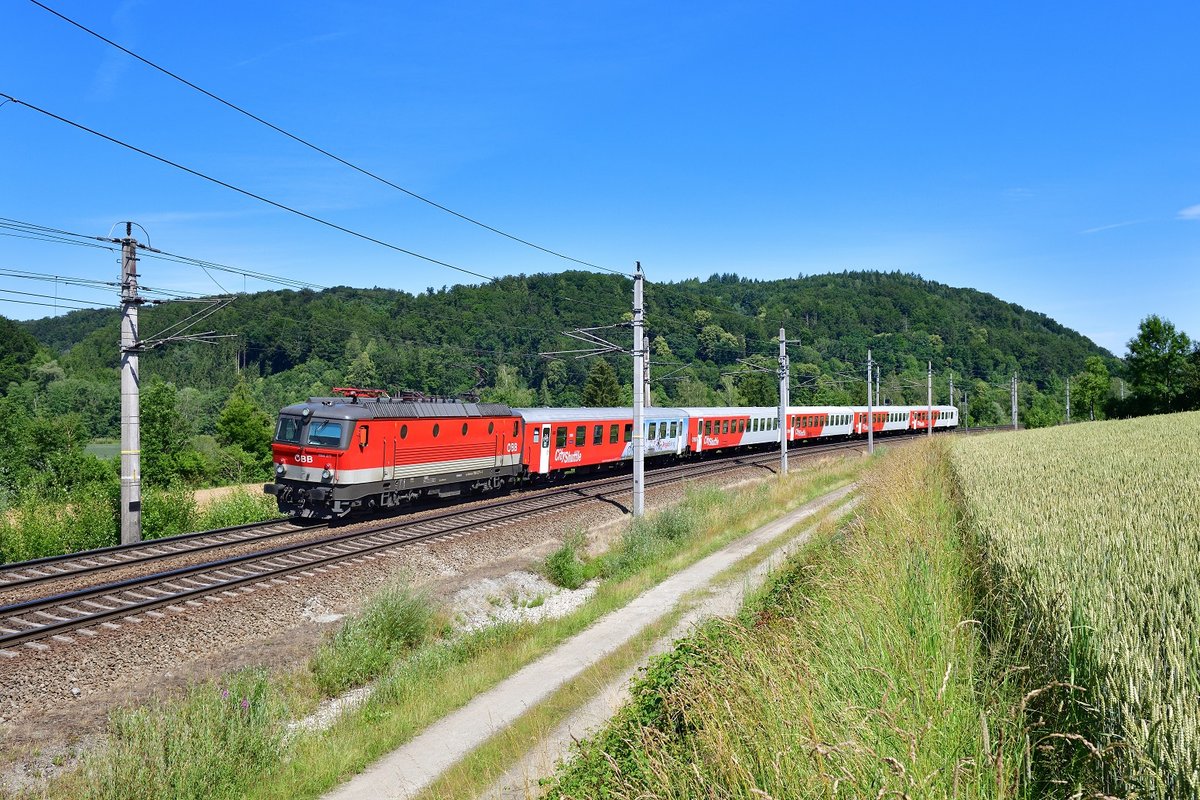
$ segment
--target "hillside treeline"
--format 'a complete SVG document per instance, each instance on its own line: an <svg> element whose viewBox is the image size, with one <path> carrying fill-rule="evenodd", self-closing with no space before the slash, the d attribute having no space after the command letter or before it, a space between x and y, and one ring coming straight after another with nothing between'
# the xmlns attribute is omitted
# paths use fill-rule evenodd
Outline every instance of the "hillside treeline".
<svg viewBox="0 0 1200 800"><path fill-rule="evenodd" d="M153 350L141 359L146 482L200 484L256 479L267 474L269 418L282 406L345 384L445 396L471 394L517 406L631 403L631 359L625 355L544 358L543 353L587 347L562 333L583 327L626 349L630 344L631 279L621 276L567 271L559 274L508 277L486 285L431 289L421 293L339 287L323 291L275 291L243 295L204 322L204 328L234 336L211 344L176 344ZM977 291L950 287L902 273L849 272L772 281L749 280L730 274L672 284L647 283L645 295L653 400L658 405L769 405L777 403L776 358L780 325L788 332L794 403L865 403L865 358L869 347L879 368L882 401L893 404L926 402L926 362L933 362L935 402L948 402L950 379L970 425L1001 424L1010 420L1009 380L1019 374L1019 418L1030 427L1057 424L1064 419L1065 383L1072 376L1073 418L1184 409L1199 404L1197 350L1185 336L1157 317L1143 337L1154 339L1142 361L1156 360L1155 375L1117 358L1047 317ZM57 480L58 470L42 467L48 449L65 448L68 461L89 441L119 437L118 311L90 310L23 323L4 322L0 361L5 425L13 430L25 465L4 465L0 487L11 490L31 480ZM142 307L142 336L152 336L202 308L196 301Z"/></svg>

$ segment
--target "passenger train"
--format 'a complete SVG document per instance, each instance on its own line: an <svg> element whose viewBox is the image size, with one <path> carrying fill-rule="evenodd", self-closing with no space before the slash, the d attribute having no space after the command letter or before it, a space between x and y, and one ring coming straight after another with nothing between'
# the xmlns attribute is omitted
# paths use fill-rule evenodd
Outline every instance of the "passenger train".
<svg viewBox="0 0 1200 800"><path fill-rule="evenodd" d="M569 473L617 468L632 460L633 408L513 408L500 404L389 397L376 390L339 388L335 397L316 398L281 409L273 444L275 480L263 489L276 497L280 510L293 517L332 519L357 511L393 508L424 498L499 490L519 484L551 480ZM662 461L694 458L709 453L778 447L781 437L778 407L646 407L642 432L647 460ZM789 443L842 440L866 436L869 426L876 435L957 427L959 414L954 406L919 406L885 406L874 410L869 418L866 406L789 406L783 433Z"/></svg>

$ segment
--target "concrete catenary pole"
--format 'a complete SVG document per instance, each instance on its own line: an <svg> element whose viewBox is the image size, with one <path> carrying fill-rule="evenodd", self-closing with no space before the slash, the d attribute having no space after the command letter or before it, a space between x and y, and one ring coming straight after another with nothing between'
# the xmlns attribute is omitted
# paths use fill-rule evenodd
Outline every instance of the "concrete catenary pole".
<svg viewBox="0 0 1200 800"><path fill-rule="evenodd" d="M122 240L120 362L121 437L120 514L120 540L122 544L141 542L140 453L140 414L138 337L138 307L143 301L138 295L136 241L131 235L132 224L126 222L126 235Z"/></svg>
<svg viewBox="0 0 1200 800"><path fill-rule="evenodd" d="M781 327L779 333L779 393L780 403L779 408L780 452L780 475L788 475L788 435L789 431L787 410L790 403L790 362L787 354L785 329Z"/></svg>
<svg viewBox="0 0 1200 800"><path fill-rule="evenodd" d="M873 414L872 391L872 373L873 365L872 352L869 348L868 352L867 371L867 421L868 443L868 453L873 455Z"/></svg>
<svg viewBox="0 0 1200 800"><path fill-rule="evenodd" d="M880 388L881 381L880 380L880 367L877 363L875 367L875 392L874 396L877 403L882 406L884 404Z"/></svg>
<svg viewBox="0 0 1200 800"><path fill-rule="evenodd" d="M643 336L643 396L644 406L649 407L653 407L653 400L651 391L650 368L649 342L648 337Z"/></svg>
<svg viewBox="0 0 1200 800"><path fill-rule="evenodd" d="M633 379L634 398L632 439L633 473L633 517L641 517L644 513L644 456L643 413L644 373L643 369L644 349L643 345L644 325L644 309L643 305L644 277L639 260L634 276L633 322L634 339L632 350L634 360Z"/></svg>
<svg viewBox="0 0 1200 800"><path fill-rule="evenodd" d="M1013 430L1018 430L1018 379L1015 373L1012 378L1011 389L1011 408L1012 424Z"/></svg>
<svg viewBox="0 0 1200 800"><path fill-rule="evenodd" d="M931 436L933 431L934 423L933 416L932 370L932 362L929 360L927 370L927 411L928 415L927 420L927 435Z"/></svg>

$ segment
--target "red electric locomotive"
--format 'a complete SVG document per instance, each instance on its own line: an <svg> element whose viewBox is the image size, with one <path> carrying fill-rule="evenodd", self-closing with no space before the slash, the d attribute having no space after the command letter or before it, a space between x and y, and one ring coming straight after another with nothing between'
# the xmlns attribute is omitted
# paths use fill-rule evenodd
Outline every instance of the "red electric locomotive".
<svg viewBox="0 0 1200 800"><path fill-rule="evenodd" d="M354 510L396 506L424 496L447 496L502 487L522 474L521 453L522 420L507 405L390 398L371 390L334 389L344 396L312 399L285 407L280 413L273 449L277 482L263 486L265 491L277 497L280 510L292 516L322 518L340 517Z"/></svg>

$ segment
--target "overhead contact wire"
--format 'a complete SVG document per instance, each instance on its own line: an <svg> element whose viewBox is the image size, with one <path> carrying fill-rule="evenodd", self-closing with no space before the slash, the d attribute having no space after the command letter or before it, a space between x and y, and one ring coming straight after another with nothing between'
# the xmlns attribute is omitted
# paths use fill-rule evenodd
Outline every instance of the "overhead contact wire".
<svg viewBox="0 0 1200 800"><path fill-rule="evenodd" d="M371 171L357 165L299 136L294 134L211 92L127 48L36 0L29 1L66 22L215 101L259 123L288 138L364 175L451 215L516 242L553 256L581 265L617 274L625 273L564 254L509 233L454 210L395 183Z"/></svg>
<svg viewBox="0 0 1200 800"><path fill-rule="evenodd" d="M425 255L376 238L270 199L178 163L96 130L4 93L0 93L1 97L80 130L192 175L290 213L369 242L421 260L495 283L496 278Z"/></svg>

